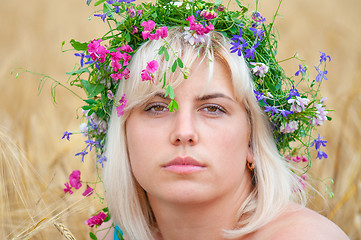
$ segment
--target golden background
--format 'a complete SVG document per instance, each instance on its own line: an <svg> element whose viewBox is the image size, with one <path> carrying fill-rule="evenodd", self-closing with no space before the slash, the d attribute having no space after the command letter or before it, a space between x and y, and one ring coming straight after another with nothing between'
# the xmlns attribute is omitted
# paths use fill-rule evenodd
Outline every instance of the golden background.
<svg viewBox="0 0 361 240"><path fill-rule="evenodd" d="M69 196L64 196L62 188L72 170L94 171L94 164L89 157L84 164L74 154L82 150L84 139L80 136L72 136L72 141L60 140L64 131L77 130L80 123L76 118L77 114L76 109L82 102L61 87L57 89L56 104L52 104L50 90L51 82L46 83L42 92L38 96L38 84L41 77L27 73L22 73L16 78L16 68L20 67L49 75L63 83L67 81L66 71L71 71L73 66L79 59L74 57L73 52L60 53L61 41L68 41L73 38L81 42L100 37L106 27L100 19L94 17L89 22L88 17L92 15L94 8L86 6L85 1L65 0L60 1L32 0L27 1L14 0L1 2L0 15L0 128L1 166L0 239L14 237L20 233L33 239L64 239L52 224L53 221L64 223L77 239L85 239L90 229L82 223L93 213L99 209L99 201L91 197L81 201L80 192ZM281 60L293 56L298 50L300 58L306 60L310 70L319 62L319 50L331 56L332 61L327 64L328 80L323 82L322 95L327 97L327 107L336 110L328 115L333 118L333 122L326 122L320 130L321 135L326 136L328 159L313 160L313 174L320 179L334 178L335 184L325 181L333 190L335 197L331 199L325 194L323 199L312 193L310 207L328 217L341 227L353 239L361 239L361 127L361 82L359 76L361 72L361 1L353 0L338 1L334 0L289 0L283 2L276 23L280 36L278 58ZM260 12L270 21L279 2L275 0L260 0ZM292 60L284 64L287 73L294 74L298 69L298 62ZM317 188L321 193L326 189L321 183ZM246 0L245 5L254 6L254 2ZM24 152L25 156L20 156L18 147Z"/></svg>

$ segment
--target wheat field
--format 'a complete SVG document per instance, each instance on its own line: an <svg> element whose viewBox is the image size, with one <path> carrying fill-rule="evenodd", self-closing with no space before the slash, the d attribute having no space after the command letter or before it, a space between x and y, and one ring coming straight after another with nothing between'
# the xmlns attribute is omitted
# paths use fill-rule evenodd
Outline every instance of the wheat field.
<svg viewBox="0 0 361 240"><path fill-rule="evenodd" d="M94 9L86 5L84 1L76 0L48 1L44 0L30 1L13 0L2 2L0 10L0 87L2 91L0 97L0 239L65 239L54 224L63 224L78 239L87 239L90 229L83 223L93 212L105 206L93 197L84 198L78 193L66 197L63 192L63 184L67 181L69 173L75 168L90 174L83 177L90 181L95 175L94 163L89 159L83 163L73 155L82 149L84 138L75 135L70 141L61 139L63 132L78 129L80 121L76 119L77 115L76 109L82 102L62 88L58 88L55 105L51 102L50 83L45 84L42 92L38 95L38 85L40 77L32 74L22 73L17 77L10 72L19 67L50 75L64 84L67 80L66 70L70 72L76 60L72 52L60 53L61 42L73 39L84 41L98 37L103 33L104 23L99 19L88 20ZM361 83L360 79L361 69L361 13L361 2L357 0L289 0L283 2L276 23L280 35L278 56L280 60L293 56L296 52L311 66L319 61L319 51L326 52L333 59L328 65L328 80L323 83L322 95L327 97L327 106L335 111L328 114L334 119L321 126L320 133L328 140L327 147L328 159L314 160L312 173L331 187L335 195L331 200L325 193L323 198L315 194L311 194L310 207L331 219L343 229L351 239L361 239L361 127ZM269 21L278 4L278 0L261 0L259 9ZM298 69L298 62L290 60L283 65L290 76ZM325 189L325 185L319 183L316 187L322 194ZM254 2L248 0L244 3L254 6ZM328 178L332 178L336 184L331 184Z"/></svg>

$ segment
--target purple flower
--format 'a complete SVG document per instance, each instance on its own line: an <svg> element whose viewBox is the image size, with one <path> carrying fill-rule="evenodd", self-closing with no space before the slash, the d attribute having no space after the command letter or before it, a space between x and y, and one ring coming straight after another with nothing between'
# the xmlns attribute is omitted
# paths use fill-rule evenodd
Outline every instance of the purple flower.
<svg viewBox="0 0 361 240"><path fill-rule="evenodd" d="M263 39L263 33L265 32L264 30L251 27L252 28L248 28L252 31L253 31L254 35L255 36L260 39L261 42Z"/></svg>
<svg viewBox="0 0 361 240"><path fill-rule="evenodd" d="M328 142L320 139L325 138L320 136L320 135L317 136L319 137L315 139L310 146L310 147L315 146L315 149L318 150L321 146L322 145L324 147L326 147L326 144Z"/></svg>
<svg viewBox="0 0 361 240"><path fill-rule="evenodd" d="M85 150L80 152L76 154L75 155L75 156L82 155L82 157L81 161L84 162L84 156L89 153L87 152Z"/></svg>
<svg viewBox="0 0 361 240"><path fill-rule="evenodd" d="M322 79L328 80L326 76L326 75L328 72L327 70L323 71L321 71L316 65L315 68L318 72L318 74L315 79L317 83L318 82L322 81Z"/></svg>
<svg viewBox="0 0 361 240"><path fill-rule="evenodd" d="M242 38L243 33L241 28L239 28L239 34L237 35L233 35L231 39L232 41L237 42L243 42L244 40L243 36Z"/></svg>
<svg viewBox="0 0 361 240"><path fill-rule="evenodd" d="M320 52L321 56L320 57L320 63L328 61L326 60L328 59L330 63L331 59L330 56L325 54L326 53Z"/></svg>
<svg viewBox="0 0 361 240"><path fill-rule="evenodd" d="M321 161L322 157L326 159L328 156L325 152L321 151L318 151L316 159L317 158L319 158Z"/></svg>
<svg viewBox="0 0 361 240"><path fill-rule="evenodd" d="M86 0L86 4L89 6L92 0Z"/></svg>
<svg viewBox="0 0 361 240"><path fill-rule="evenodd" d="M97 155L98 160L96 161L99 163L103 165L103 162L107 160L106 157L107 156L101 155Z"/></svg>
<svg viewBox="0 0 361 240"><path fill-rule="evenodd" d="M279 111L275 106L265 106L265 108L264 112L272 112L272 116L276 113L280 112Z"/></svg>
<svg viewBox="0 0 361 240"><path fill-rule="evenodd" d="M266 20L265 18L261 16L261 14L257 11L255 11L252 15L252 19L257 22L265 22Z"/></svg>
<svg viewBox="0 0 361 240"><path fill-rule="evenodd" d="M284 116L285 119L287 119L287 116L293 113L293 111L284 110L280 110L280 114L277 116L281 115Z"/></svg>
<svg viewBox="0 0 361 240"><path fill-rule="evenodd" d="M84 58L91 58L90 55L86 55L83 53L75 53L74 55L81 58L80 61L81 67L83 67L84 63ZM93 61L87 61L85 64L93 63Z"/></svg>
<svg viewBox="0 0 361 240"><path fill-rule="evenodd" d="M70 139L70 135L72 135L72 132L69 132L65 131L63 135L62 139L66 138L69 142Z"/></svg>
<svg viewBox="0 0 361 240"><path fill-rule="evenodd" d="M248 58L254 59L254 54L256 51L255 49L259 46L259 42L258 42L249 49L246 49L245 52L245 58L249 59Z"/></svg>
<svg viewBox="0 0 361 240"><path fill-rule="evenodd" d="M103 21L104 23L107 16L112 16L110 14L108 15L105 13L101 14L94 14L95 17L100 17Z"/></svg>
<svg viewBox="0 0 361 240"><path fill-rule="evenodd" d="M242 49L247 46L247 42L243 39L241 40L243 40L241 45L239 41L235 42L231 42L232 47L230 48L231 52L232 53L237 52L237 53L238 56L242 56Z"/></svg>
<svg viewBox="0 0 361 240"><path fill-rule="evenodd" d="M267 104L265 100L265 97L263 93L261 92L257 92L255 89L254 91L257 101L262 101L266 104Z"/></svg>
<svg viewBox="0 0 361 240"><path fill-rule="evenodd" d="M301 72L302 76L306 71L306 67L303 67L302 69L302 65L299 65L299 69L295 74L295 76L298 76Z"/></svg>
<svg viewBox="0 0 361 240"><path fill-rule="evenodd" d="M292 85L292 89L290 89L288 97L285 99L288 100L293 96L300 96L297 89L293 86Z"/></svg>

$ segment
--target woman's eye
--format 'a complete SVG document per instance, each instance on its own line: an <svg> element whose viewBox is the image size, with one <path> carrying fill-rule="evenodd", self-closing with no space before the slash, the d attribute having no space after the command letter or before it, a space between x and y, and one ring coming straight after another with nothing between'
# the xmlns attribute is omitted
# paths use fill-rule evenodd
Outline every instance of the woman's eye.
<svg viewBox="0 0 361 240"><path fill-rule="evenodd" d="M213 115L218 115L223 114L228 112L222 107L218 105L206 105L208 106L204 106L201 110Z"/></svg>
<svg viewBox="0 0 361 240"><path fill-rule="evenodd" d="M148 105L147 105L144 110L147 112L157 113L161 113L167 111L168 111L168 105L159 103L152 103Z"/></svg>

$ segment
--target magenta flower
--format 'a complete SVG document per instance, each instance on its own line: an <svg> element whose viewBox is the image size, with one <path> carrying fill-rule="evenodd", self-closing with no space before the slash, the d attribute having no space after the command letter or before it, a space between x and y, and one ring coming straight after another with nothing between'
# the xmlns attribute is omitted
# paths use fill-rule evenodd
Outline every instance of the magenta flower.
<svg viewBox="0 0 361 240"><path fill-rule="evenodd" d="M75 170L70 174L69 179L70 185L76 189L79 189L82 185L80 178L81 172L79 170Z"/></svg>
<svg viewBox="0 0 361 240"><path fill-rule="evenodd" d="M94 38L88 45L88 50L89 54L93 61L99 59L99 63L100 61L101 63L105 61L105 58L106 56L109 52L104 46L100 45L100 41L101 43L102 39L95 40Z"/></svg>
<svg viewBox="0 0 361 240"><path fill-rule="evenodd" d="M161 27L156 30L156 34L157 34L162 38L166 38L168 35L167 31L167 27L165 26L163 26Z"/></svg>
<svg viewBox="0 0 361 240"><path fill-rule="evenodd" d="M150 74L147 70L143 69L141 72L141 75L142 81L149 81L153 80L151 75Z"/></svg>
<svg viewBox="0 0 361 240"><path fill-rule="evenodd" d="M65 183L64 186L65 184L64 193L70 192L69 193L69 194L73 194L73 191L71 191L71 186L70 188L69 183Z"/></svg>
<svg viewBox="0 0 361 240"><path fill-rule="evenodd" d="M134 51L133 50L127 43L125 46L124 44L121 48L120 47L121 51L130 53Z"/></svg>
<svg viewBox="0 0 361 240"><path fill-rule="evenodd" d="M84 196L89 196L93 194L93 190L89 185L88 187L88 184L86 190L81 194Z"/></svg>
<svg viewBox="0 0 361 240"><path fill-rule="evenodd" d="M139 32L138 28L135 26L133 26L132 34L134 35L135 34Z"/></svg>
<svg viewBox="0 0 361 240"><path fill-rule="evenodd" d="M104 212L100 212L100 213L94 216L93 216L84 222L89 226L92 227L96 225L96 226L100 226L107 217L107 216Z"/></svg>
<svg viewBox="0 0 361 240"><path fill-rule="evenodd" d="M119 101L119 105L116 108L117 113L118 117L122 116L124 114L124 110L126 106L127 100L125 99L125 95L124 93Z"/></svg>
<svg viewBox="0 0 361 240"><path fill-rule="evenodd" d="M147 65L146 70L151 73L154 73L156 70L157 72L157 70L159 66L157 61L155 60L152 61L147 63Z"/></svg>
<svg viewBox="0 0 361 240"><path fill-rule="evenodd" d="M144 27L144 31L148 31L148 32L152 31L155 27L155 22L152 20L148 20L148 22L145 21L141 23L141 26Z"/></svg>

